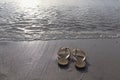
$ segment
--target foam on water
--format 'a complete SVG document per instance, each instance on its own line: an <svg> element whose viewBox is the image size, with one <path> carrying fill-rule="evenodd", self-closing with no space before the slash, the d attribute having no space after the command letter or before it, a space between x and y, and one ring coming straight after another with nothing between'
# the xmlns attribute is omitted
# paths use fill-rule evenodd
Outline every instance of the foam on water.
<svg viewBox="0 0 120 80"><path fill-rule="evenodd" d="M19 1L14 0L10 2L7 0L5 2L1 2L0 5L0 39L1 41L6 40L10 41L13 40L21 41L22 40L47 40L66 39L78 39L83 38L87 39L92 38L120 38L120 4L119 6L120 1L118 0L113 0L115 1L109 0L109 2L106 0L100 0L102 1L96 0L72 0L68 2L70 3L65 3L65 0L53 0L52 2L48 0L44 0L46 1L41 3L41 5L36 2L35 2L31 5L28 5L27 1L30 3L29 0L23 0L27 2L25 2L23 3ZM25 3L26 3L27 6L21 6ZM34 1L39 1L40 0L36 0ZM47 3L47 4L44 3L48 2ZM42 3L44 4L43 6Z"/></svg>

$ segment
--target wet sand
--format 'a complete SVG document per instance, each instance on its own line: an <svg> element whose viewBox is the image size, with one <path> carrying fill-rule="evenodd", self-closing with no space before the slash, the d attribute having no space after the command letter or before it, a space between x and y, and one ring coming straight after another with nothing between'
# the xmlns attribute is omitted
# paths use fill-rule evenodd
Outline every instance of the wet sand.
<svg viewBox="0 0 120 80"><path fill-rule="evenodd" d="M32 41L12 42L0 42L0 80L120 80L120 75L119 77L120 71L120 57L119 59L120 53L120 39L80 39L78 40L65 40L45 41ZM69 66L65 67L59 67L57 64L56 60L57 54L56 54L58 49L63 46L68 47L71 49L75 48L79 48L85 51L87 56L87 67L84 69L79 69L81 70L76 69L73 62L70 62Z"/></svg>

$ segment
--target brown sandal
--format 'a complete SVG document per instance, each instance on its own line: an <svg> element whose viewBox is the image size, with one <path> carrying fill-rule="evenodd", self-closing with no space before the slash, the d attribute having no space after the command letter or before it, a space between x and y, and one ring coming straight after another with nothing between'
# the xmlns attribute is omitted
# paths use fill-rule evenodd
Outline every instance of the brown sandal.
<svg viewBox="0 0 120 80"><path fill-rule="evenodd" d="M72 54L73 52L73 58L75 61L75 66L78 68L82 68L86 67L86 64L85 59L86 61L86 55L85 54L82 50L78 49L73 49Z"/></svg>
<svg viewBox="0 0 120 80"><path fill-rule="evenodd" d="M58 54L58 56L57 60L59 65L68 65L69 62L68 59L70 56L70 52L69 48L60 48L58 51L57 56Z"/></svg>

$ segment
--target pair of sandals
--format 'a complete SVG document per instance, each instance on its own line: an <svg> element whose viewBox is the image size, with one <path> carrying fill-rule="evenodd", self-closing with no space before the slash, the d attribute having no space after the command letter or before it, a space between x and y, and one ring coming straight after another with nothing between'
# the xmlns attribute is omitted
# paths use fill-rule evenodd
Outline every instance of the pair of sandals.
<svg viewBox="0 0 120 80"><path fill-rule="evenodd" d="M75 66L78 68L82 68L86 67L86 61L85 63L86 57L86 56L84 52L82 50L78 49L73 49L71 52L69 48L60 48L58 51L57 56L58 54L58 59L57 57L58 64L64 66L69 64L69 59L72 53L72 57L75 63Z"/></svg>

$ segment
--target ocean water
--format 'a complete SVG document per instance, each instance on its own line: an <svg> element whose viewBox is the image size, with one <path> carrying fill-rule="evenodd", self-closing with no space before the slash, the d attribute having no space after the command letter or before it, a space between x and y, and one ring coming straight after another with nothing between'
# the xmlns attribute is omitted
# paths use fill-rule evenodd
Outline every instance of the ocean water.
<svg viewBox="0 0 120 80"><path fill-rule="evenodd" d="M103 38L110 38L108 39L115 38L120 38L120 0L0 0L0 41L14 41L12 40L19 41L38 40L49 40L68 39L87 39L94 38L92 39Z"/></svg>

